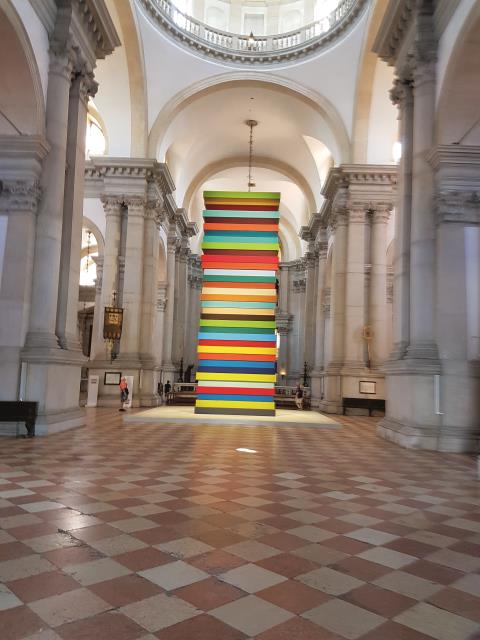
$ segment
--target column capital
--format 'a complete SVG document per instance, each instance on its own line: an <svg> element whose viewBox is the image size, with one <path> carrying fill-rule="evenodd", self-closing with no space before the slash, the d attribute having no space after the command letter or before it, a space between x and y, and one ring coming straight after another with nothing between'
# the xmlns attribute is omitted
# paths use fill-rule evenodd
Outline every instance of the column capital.
<svg viewBox="0 0 480 640"><path fill-rule="evenodd" d="M68 38L62 42L51 38L49 52L50 56L49 67L49 73L60 76L66 81L71 82L73 72L76 60L76 56L70 38Z"/></svg>
<svg viewBox="0 0 480 640"><path fill-rule="evenodd" d="M276 324L276 328L279 334L284 336L288 334L292 327L293 315L281 310L277 310L275 316Z"/></svg>
<svg viewBox="0 0 480 640"><path fill-rule="evenodd" d="M350 201L348 207L348 220L349 224L361 224L366 222L367 213L369 209L368 203L357 201Z"/></svg>
<svg viewBox="0 0 480 640"><path fill-rule="evenodd" d="M120 216L122 210L123 204L123 198L118 196L101 195L100 199L103 205L106 216Z"/></svg>
<svg viewBox="0 0 480 640"><path fill-rule="evenodd" d="M157 286L157 292L156 307L157 311L163 312L165 311L168 299L167 295L167 291L168 285L165 283L158 283Z"/></svg>
<svg viewBox="0 0 480 640"><path fill-rule="evenodd" d="M13 211L36 213L38 205L42 192L39 181L35 180L2 180L0 183L0 212L9 213Z"/></svg>
<svg viewBox="0 0 480 640"><path fill-rule="evenodd" d="M333 207L332 212L333 215L330 222L330 227L334 233L339 226L348 226L349 214L346 206L341 206L337 206Z"/></svg>
<svg viewBox="0 0 480 640"><path fill-rule="evenodd" d="M324 241L316 243L316 251L318 255L319 260L321 261L326 260L328 251L328 242Z"/></svg>
<svg viewBox="0 0 480 640"><path fill-rule="evenodd" d="M325 287L323 297L323 310L325 317L329 317L330 316L331 294L331 288L329 287Z"/></svg>
<svg viewBox="0 0 480 640"><path fill-rule="evenodd" d="M412 95L413 81L411 77L398 77L394 79L393 85L389 92L390 99L392 103L402 109L406 102L412 99Z"/></svg>
<svg viewBox="0 0 480 640"><path fill-rule="evenodd" d="M177 234L169 233L167 237L167 253L175 255L177 251L177 248L179 240L176 235Z"/></svg>
<svg viewBox="0 0 480 640"><path fill-rule="evenodd" d="M78 71L74 71L72 82L72 87L76 87L80 99L86 107L89 97L93 97L96 95L99 85L95 80L93 71L88 71L84 65Z"/></svg>
<svg viewBox="0 0 480 640"><path fill-rule="evenodd" d="M389 221L393 208L393 203L385 202L383 203L375 203L371 209L372 219L372 223L375 224L381 223L385 224Z"/></svg>
<svg viewBox="0 0 480 640"><path fill-rule="evenodd" d="M124 198L124 203L128 210L128 217L139 217L143 218L145 215L146 201L145 197L141 196L129 196Z"/></svg>

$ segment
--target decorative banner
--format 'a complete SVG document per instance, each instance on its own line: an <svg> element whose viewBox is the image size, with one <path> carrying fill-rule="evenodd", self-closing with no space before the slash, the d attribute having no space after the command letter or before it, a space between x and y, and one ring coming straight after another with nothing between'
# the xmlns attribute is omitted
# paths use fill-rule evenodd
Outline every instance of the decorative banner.
<svg viewBox="0 0 480 640"><path fill-rule="evenodd" d="M197 398L195 408L196 414L259 415L275 416L274 398L276 375L276 334L275 311L277 302L276 277L278 258L279 193L229 192L204 192L204 232L202 264L203 278L201 297L201 313L198 348Z"/></svg>
<svg viewBox="0 0 480 640"><path fill-rule="evenodd" d="M119 340L122 334L123 316L123 309L116 307L105 307L104 316L103 336L105 340Z"/></svg>

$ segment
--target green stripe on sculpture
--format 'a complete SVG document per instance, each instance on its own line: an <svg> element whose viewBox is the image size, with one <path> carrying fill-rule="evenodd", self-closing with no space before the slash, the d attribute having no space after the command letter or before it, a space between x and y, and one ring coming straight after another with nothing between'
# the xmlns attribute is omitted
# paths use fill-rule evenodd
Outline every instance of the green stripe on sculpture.
<svg viewBox="0 0 480 640"><path fill-rule="evenodd" d="M223 191L205 191L203 195L206 200L211 198L230 199L239 199L243 200L247 199L261 199L280 200L280 192L245 192Z"/></svg>

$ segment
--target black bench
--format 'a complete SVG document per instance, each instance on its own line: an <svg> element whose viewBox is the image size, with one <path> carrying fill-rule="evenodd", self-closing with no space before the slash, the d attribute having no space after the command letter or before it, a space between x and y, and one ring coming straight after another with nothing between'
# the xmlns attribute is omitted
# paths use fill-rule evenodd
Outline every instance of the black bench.
<svg viewBox="0 0 480 640"><path fill-rule="evenodd" d="M35 437L35 423L38 407L38 403L29 401L0 401L0 422L25 422L27 433L27 437Z"/></svg>
<svg viewBox="0 0 480 640"><path fill-rule="evenodd" d="M385 412L385 399L361 398L345 398L345 396L342 400L343 410L343 416L347 408L355 408L368 409L370 417L372 414L372 410L376 410Z"/></svg>

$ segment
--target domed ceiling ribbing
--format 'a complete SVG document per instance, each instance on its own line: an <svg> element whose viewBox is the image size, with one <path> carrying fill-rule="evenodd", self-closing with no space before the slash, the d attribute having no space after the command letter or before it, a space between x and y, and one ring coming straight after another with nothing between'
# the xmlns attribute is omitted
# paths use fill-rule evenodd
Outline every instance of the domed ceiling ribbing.
<svg viewBox="0 0 480 640"><path fill-rule="evenodd" d="M295 60L302 56L319 50L336 38L350 26L366 4L368 0L275 0L245 0L237 4L229 0L205 0L201 2L194 0L136 0L153 22L182 43L193 48L200 54L234 62L251 64L270 64Z"/></svg>

